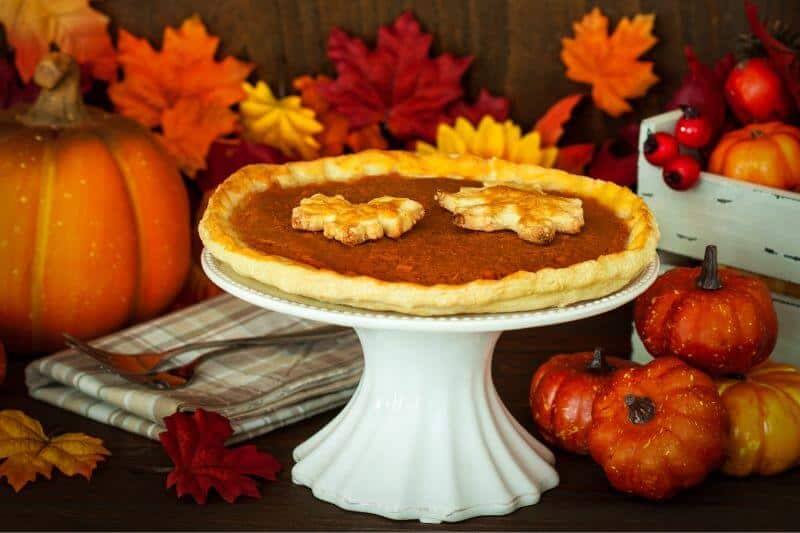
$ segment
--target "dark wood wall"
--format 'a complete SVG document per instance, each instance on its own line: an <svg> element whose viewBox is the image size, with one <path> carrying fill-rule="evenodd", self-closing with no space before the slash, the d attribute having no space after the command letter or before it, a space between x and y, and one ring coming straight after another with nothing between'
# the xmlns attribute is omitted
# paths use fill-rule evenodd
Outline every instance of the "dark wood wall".
<svg viewBox="0 0 800 533"><path fill-rule="evenodd" d="M482 87L511 98L513 118L529 127L554 100L573 91L587 91L587 87L567 81L559 55L561 38L572 34L572 23L598 4L615 25L620 17L640 12L656 14L655 32L660 41L646 57L656 62L656 71L662 81L647 97L634 102L635 112L613 120L584 105L568 133L572 140L599 140L620 125L658 111L672 90L678 86L686 68L682 51L684 43L691 43L702 60L716 59L733 47L737 35L747 29L742 0L621 0L592 2L575 0L107 0L94 3L98 8L110 15L114 24L160 44L163 27L177 24L194 13L199 13L211 32L222 36L222 51L257 63L257 75L276 88L290 88L292 79L300 74L332 71L325 54L325 44L330 27L337 26L372 41L379 25L386 24L405 9L412 9L427 30L435 34L434 50L476 56L468 77L471 95ZM761 15L780 19L800 30L800 0L757 0Z"/></svg>

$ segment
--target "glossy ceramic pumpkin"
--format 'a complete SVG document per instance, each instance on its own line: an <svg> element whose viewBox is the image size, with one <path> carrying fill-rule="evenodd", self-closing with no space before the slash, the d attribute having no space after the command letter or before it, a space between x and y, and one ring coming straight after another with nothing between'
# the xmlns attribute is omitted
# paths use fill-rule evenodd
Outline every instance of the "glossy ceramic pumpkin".
<svg viewBox="0 0 800 533"><path fill-rule="evenodd" d="M653 360L647 365L616 372L609 385L596 398L593 409L593 420L589 436L589 447L592 458L602 466L611 484L618 490L654 500L668 499L681 490L698 484L712 471L719 467L724 460L727 435L727 418L713 380L705 374L673 356Z"/></svg>
<svg viewBox="0 0 800 533"><path fill-rule="evenodd" d="M780 122L769 122L758 124L752 124L726 134L721 138L711 155L708 167L710 172L735 179L783 189L800 190L800 129Z"/></svg>
<svg viewBox="0 0 800 533"><path fill-rule="evenodd" d="M743 373L767 358L777 342L777 317L769 290L761 280L736 271L717 267L716 247L708 246L702 268L676 268L665 273L644 293L636 301L634 311L635 325L645 347L655 357L674 355L713 375Z"/></svg>
<svg viewBox="0 0 800 533"><path fill-rule="evenodd" d="M629 360L613 357L606 357L599 347L593 352L585 352L555 355L538 368L531 381L529 400L533 418L543 438L553 444L573 453L588 454L588 435L592 417L592 406L598 392L609 382L614 371L621 368L629 368L636 365Z"/></svg>
<svg viewBox="0 0 800 533"><path fill-rule="evenodd" d="M726 473L735 476L745 476L753 474L773 475L800 464L800 370L793 366L767 361L741 376L721 378L717 382L719 393L729 416L730 428L730 443L727 460L721 469Z"/></svg>
<svg viewBox="0 0 800 533"><path fill-rule="evenodd" d="M72 59L62 54L50 54L37 68L35 79L44 89L36 103L29 109L16 108L0 116L0 320L0 334L11 352L40 352L59 348L63 331L84 338L106 333L130 322L151 317L169 305L181 287L189 267L190 249L189 208L185 187L176 166L151 134L123 117L84 107L80 99L77 69Z"/></svg>

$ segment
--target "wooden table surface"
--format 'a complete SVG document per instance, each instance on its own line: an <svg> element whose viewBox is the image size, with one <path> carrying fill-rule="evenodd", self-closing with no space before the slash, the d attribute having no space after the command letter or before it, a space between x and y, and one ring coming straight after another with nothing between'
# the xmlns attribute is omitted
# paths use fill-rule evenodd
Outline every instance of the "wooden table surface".
<svg viewBox="0 0 800 533"><path fill-rule="evenodd" d="M275 455L284 467L277 482L264 485L262 500L244 499L230 506L214 494L206 506L198 506L188 499L180 500L164 487L166 475L137 472L135 466L168 466L170 461L158 443L69 413L28 398L23 383L23 361L11 362L7 383L0 390L0 406L22 410L41 420L48 433L82 431L102 438L114 455L99 465L91 482L55 473L53 481L40 480L27 486L17 495L5 482L0 484L0 530L242 530L429 529L437 527L410 521L396 522L376 516L345 511L314 498L307 488L291 484L292 449L327 423L336 412L324 414L253 440L258 447ZM544 494L540 503L501 517L484 517L438 526L442 529L475 530L659 530L788 530L800 528L800 469L770 478L734 479L715 474L700 487L681 494L668 503L650 503L614 492L607 483L601 469L588 458L557 453L557 468L562 480L558 487ZM500 340L493 363L494 380L500 395L515 417L533 433L527 402L528 384L534 368L550 354L605 345L611 352L626 353L629 349L630 309L624 308L602 316L567 325L507 333Z"/></svg>

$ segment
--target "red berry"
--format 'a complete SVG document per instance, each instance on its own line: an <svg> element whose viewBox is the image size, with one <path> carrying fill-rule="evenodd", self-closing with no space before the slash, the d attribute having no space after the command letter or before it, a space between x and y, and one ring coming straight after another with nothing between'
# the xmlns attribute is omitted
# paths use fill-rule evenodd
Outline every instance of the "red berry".
<svg viewBox="0 0 800 533"><path fill-rule="evenodd" d="M700 174L700 164L693 156L683 154L678 156L665 164L663 171L663 178L666 184L671 188L677 190L686 190L692 187L698 181Z"/></svg>
<svg viewBox="0 0 800 533"><path fill-rule="evenodd" d="M729 73L724 87L726 99L735 116L744 124L756 122L781 121L786 121L792 113L794 106L791 96L780 76L765 58L753 58L739 63Z"/></svg>
<svg viewBox="0 0 800 533"><path fill-rule="evenodd" d="M677 121L675 129L675 135L679 143L687 147L694 148L700 148L706 145L710 142L713 135L713 129L709 121L698 112L695 108L688 106L682 106L683 112L683 116Z"/></svg>
<svg viewBox="0 0 800 533"><path fill-rule="evenodd" d="M657 132L656 134L649 133L643 145L643 152L647 161L656 166L662 166L675 157L679 155L679 147L677 139L669 133Z"/></svg>

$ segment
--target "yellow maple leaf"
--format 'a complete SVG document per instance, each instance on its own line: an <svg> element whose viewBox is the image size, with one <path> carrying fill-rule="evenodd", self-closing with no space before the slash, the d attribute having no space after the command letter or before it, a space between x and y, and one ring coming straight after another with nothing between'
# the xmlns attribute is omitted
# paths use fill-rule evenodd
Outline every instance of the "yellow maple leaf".
<svg viewBox="0 0 800 533"><path fill-rule="evenodd" d="M277 148L288 157L293 158L311 159L317 156L320 146L314 135L322 131L324 127L316 120L314 111L303 106L300 96L289 96L279 99L275 98L269 86L260 80L255 86L246 83L242 85L247 95L246 99L240 104L239 108L246 138L252 141Z"/></svg>
<svg viewBox="0 0 800 533"><path fill-rule="evenodd" d="M241 85L254 67L251 63L246 63L229 56L219 61L214 58L220 38L209 35L200 18L196 15L185 20L179 28L165 28L162 51L155 51L146 39L137 38L124 30L120 30L118 45L118 59L124 73L124 79L109 86L109 96L119 112L151 128L163 126L165 145L177 159L182 169L190 175L199 168L205 168L205 159L211 142L217 137L235 131L237 116L227 108L243 99L245 95ZM200 107L208 116L198 117L194 111ZM194 129L183 127L190 124L201 125L204 129ZM191 100L197 103L190 105L185 102ZM208 142L210 132L215 133Z"/></svg>
<svg viewBox="0 0 800 533"><path fill-rule="evenodd" d="M1 0L0 5L0 21L5 27L9 44L15 51L15 64L22 80L28 82L31 78L38 63L48 51L51 43L56 44L60 50L70 54L81 64L90 63L94 77L108 81L112 80L116 74L115 53L107 31L108 17L89 6L89 0Z"/></svg>
<svg viewBox="0 0 800 533"><path fill-rule="evenodd" d="M575 38L562 38L561 58L567 68L566 76L572 80L592 84L592 97L596 106L615 118L632 108L625 99L643 96L659 79L653 73L653 62L639 61L638 57L655 45L657 40L652 33L655 16L638 14L631 20L623 16L612 35L608 34L608 20L597 7L579 21L573 24Z"/></svg>
<svg viewBox="0 0 800 533"><path fill-rule="evenodd" d="M534 164L549 168L554 164L559 150L554 146L543 148L540 133L535 131L522 136L520 127L509 120L502 123L496 121L487 114L480 122L477 129L467 120L462 117L457 118L454 125L440 124L437 130L437 147L420 141L417 145L417 150L421 152L441 152L449 154L471 154L486 158L496 157L518 163Z"/></svg>
<svg viewBox="0 0 800 533"><path fill-rule="evenodd" d="M29 482L34 481L39 474L49 479L54 467L68 476L81 475L90 480L97 463L103 460L105 455L110 455L101 440L81 433L68 433L51 438L46 436L40 423L17 410L2 410L0 414L0 459L6 459L0 466L0 478L5 477L17 493Z"/></svg>

